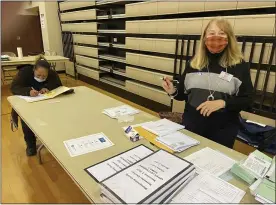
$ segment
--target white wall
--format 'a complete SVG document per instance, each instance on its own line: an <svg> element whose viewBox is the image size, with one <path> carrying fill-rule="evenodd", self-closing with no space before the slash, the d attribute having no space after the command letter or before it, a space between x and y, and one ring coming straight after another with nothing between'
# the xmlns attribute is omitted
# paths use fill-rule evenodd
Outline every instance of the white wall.
<svg viewBox="0 0 276 205"><path fill-rule="evenodd" d="M40 18L41 21L41 14L44 14L44 26L41 27L44 51L48 50L57 52L57 55L59 55L63 56L63 52L62 39L60 23L58 15L58 3L55 1L38 1L40 2L35 1L29 2L31 1L27 2L24 2L21 9L20 14L27 15L33 15L37 13L36 11L39 10ZM56 68L58 70L65 70L65 67L64 63L57 63Z"/></svg>

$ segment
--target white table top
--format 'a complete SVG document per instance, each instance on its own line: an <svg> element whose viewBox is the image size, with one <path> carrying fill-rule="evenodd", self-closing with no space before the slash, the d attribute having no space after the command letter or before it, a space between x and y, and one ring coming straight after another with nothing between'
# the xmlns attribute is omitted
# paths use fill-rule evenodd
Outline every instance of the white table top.
<svg viewBox="0 0 276 205"><path fill-rule="evenodd" d="M1 61L1 65L4 66L16 65L33 64L35 63L35 60L37 56L25 56L22 58L14 57L10 57L10 60L8 61ZM48 62L64 62L69 61L69 58L68 58L61 56L45 56L45 60L46 58Z"/></svg>
<svg viewBox="0 0 276 205"><path fill-rule="evenodd" d="M152 146L149 142L144 139L137 142L132 142L125 137L123 133L122 127L128 125L124 123L119 124L117 120L112 119L102 113L102 109L123 105L123 103L86 87L82 86L74 88L76 94L60 96L54 99L33 103L29 103L15 96L7 97L12 106L34 132L40 140L52 154L91 202L97 203L101 203L99 186L83 169L140 144L143 144L151 148L156 150L156 147ZM103 132L115 145L109 148L102 150L71 158L62 141L97 133ZM200 145L191 148L177 155L184 157L203 148L208 146L221 152L236 160L241 160L246 156L188 131L184 129L183 133L187 134L192 137L200 141ZM248 192L242 200L243 203L256 203L255 199L249 192L247 184L234 178L229 182ZM135 121L131 124L136 124L159 119L147 113L142 112L135 116ZM61 102L55 103L49 103L57 100Z"/></svg>

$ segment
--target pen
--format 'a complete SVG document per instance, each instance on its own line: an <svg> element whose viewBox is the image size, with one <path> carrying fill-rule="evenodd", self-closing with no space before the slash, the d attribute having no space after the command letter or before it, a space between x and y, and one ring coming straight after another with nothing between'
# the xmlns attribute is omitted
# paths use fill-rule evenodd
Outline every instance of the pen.
<svg viewBox="0 0 276 205"><path fill-rule="evenodd" d="M178 84L180 82L177 80L170 80L173 82ZM166 81L165 78L166 77L161 77L160 79L164 81Z"/></svg>

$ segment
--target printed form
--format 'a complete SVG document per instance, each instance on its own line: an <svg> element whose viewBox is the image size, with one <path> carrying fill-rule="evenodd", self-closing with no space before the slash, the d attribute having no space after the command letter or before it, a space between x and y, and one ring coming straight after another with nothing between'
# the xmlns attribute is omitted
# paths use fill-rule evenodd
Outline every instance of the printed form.
<svg viewBox="0 0 276 205"><path fill-rule="evenodd" d="M104 161L97 164L86 169L86 171L90 174L99 182L101 182L111 176L115 174L123 169L128 167L136 162L153 153L154 152L145 146L141 145L139 146L134 148L128 151L123 153Z"/></svg>
<svg viewBox="0 0 276 205"><path fill-rule="evenodd" d="M82 137L65 141L64 140L64 144L67 150L71 157L73 157L85 154L91 152L107 148L114 145L108 138L107 136L106 136L102 133L97 133L99 134L95 134Z"/></svg>
<svg viewBox="0 0 276 205"><path fill-rule="evenodd" d="M172 199L172 203L239 203L245 194L244 191L236 187L225 181L207 173L201 173L190 182L185 188L181 190L177 196Z"/></svg>
<svg viewBox="0 0 276 205"><path fill-rule="evenodd" d="M206 147L184 158L186 159L186 160L191 162L192 163L197 167L197 171L205 171L213 175L218 177L225 173L232 168L232 167L236 162L236 161L225 155L208 147Z"/></svg>

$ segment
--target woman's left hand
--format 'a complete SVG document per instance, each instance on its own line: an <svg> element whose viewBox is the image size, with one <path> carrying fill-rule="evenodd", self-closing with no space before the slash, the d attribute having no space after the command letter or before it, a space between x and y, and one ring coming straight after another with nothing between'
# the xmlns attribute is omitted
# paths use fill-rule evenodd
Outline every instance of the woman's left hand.
<svg viewBox="0 0 276 205"><path fill-rule="evenodd" d="M197 107L197 111L201 110L200 111L200 115L201 114L204 116L210 116L210 114L216 111L225 107L225 101L223 100L216 100L212 101L207 101L201 104Z"/></svg>
<svg viewBox="0 0 276 205"><path fill-rule="evenodd" d="M49 92L50 91L46 88L42 88L39 92L40 94L44 94Z"/></svg>

